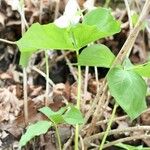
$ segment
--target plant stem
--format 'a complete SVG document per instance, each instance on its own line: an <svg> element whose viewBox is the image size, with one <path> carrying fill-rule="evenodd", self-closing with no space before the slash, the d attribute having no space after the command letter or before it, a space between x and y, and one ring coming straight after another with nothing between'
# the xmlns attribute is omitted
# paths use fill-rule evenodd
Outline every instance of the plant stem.
<svg viewBox="0 0 150 150"><path fill-rule="evenodd" d="M78 65L78 82L77 95L77 104L76 105L79 110L80 110L80 106L81 92L81 78L82 76L81 71L81 67L82 66ZM79 126L77 123L75 133L75 150L78 150L78 144L79 130ZM77 53L77 59L79 55L79 54L78 50L76 53Z"/></svg>
<svg viewBox="0 0 150 150"><path fill-rule="evenodd" d="M45 49L45 55L46 69L46 87L45 100L45 106L48 106L48 101L49 87L49 64L47 51Z"/></svg>
<svg viewBox="0 0 150 150"><path fill-rule="evenodd" d="M104 7L108 7L111 0L106 0L104 6Z"/></svg>
<svg viewBox="0 0 150 150"><path fill-rule="evenodd" d="M102 150L105 143L107 137L111 128L111 126L115 116L116 110L118 106L118 105L119 104L115 103L112 113L110 120L109 120L107 128L101 143L99 150Z"/></svg>
<svg viewBox="0 0 150 150"><path fill-rule="evenodd" d="M25 121L25 125L29 124L28 123L28 101L27 88L27 74L25 66L23 69L23 84L24 98L24 113Z"/></svg>
<svg viewBox="0 0 150 150"><path fill-rule="evenodd" d="M57 125L55 125L57 124L53 122L55 129L58 142L59 150L63 149L61 148L62 146L61 145L61 141L60 136Z"/></svg>
<svg viewBox="0 0 150 150"><path fill-rule="evenodd" d="M75 133L75 148L73 149L78 150L78 143L79 131L79 126L80 125L76 124Z"/></svg>

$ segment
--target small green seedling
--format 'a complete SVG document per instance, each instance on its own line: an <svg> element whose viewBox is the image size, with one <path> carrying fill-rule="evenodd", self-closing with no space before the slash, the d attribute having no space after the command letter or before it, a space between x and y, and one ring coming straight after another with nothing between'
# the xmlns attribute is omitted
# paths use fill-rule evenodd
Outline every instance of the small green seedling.
<svg viewBox="0 0 150 150"><path fill-rule="evenodd" d="M23 135L22 136L19 143L20 147L22 147L26 145L27 143L28 142L35 137L41 135L41 134L45 134L51 127L54 127L56 132L57 140L58 138L59 149L62 149L61 142L58 131L58 125L64 123L62 124L67 124L65 123L72 125L78 124L82 124L84 121L83 117L80 111L75 107L71 105L67 105L69 106L63 107L57 111L56 112L52 111L49 107L44 107L38 110L42 113L46 116L47 116L48 120L49 121L43 120L45 121L39 121L36 123L28 126L28 127L25 134Z"/></svg>

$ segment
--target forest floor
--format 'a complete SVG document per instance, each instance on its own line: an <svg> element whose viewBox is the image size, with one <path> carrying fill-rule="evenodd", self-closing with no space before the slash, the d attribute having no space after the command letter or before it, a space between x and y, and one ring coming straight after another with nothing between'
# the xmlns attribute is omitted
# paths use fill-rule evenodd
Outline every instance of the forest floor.
<svg viewBox="0 0 150 150"><path fill-rule="evenodd" d="M26 127L24 115L23 90L23 73L21 66L19 66L20 53L18 47L4 42L0 42L0 150L13 150L18 149L18 146L21 136L25 131ZM50 51L49 58L49 75L54 85L49 89L49 99L52 103L48 104L50 108L55 111L64 106L64 97L70 103L76 104L77 86L77 66L67 65L76 62L76 53L68 51L63 52L59 51ZM38 109L44 106L45 100L45 89L46 81L44 76L46 71L44 53L40 52L33 55L32 66L27 67L28 79L28 96L29 124L34 123L39 120L47 119L38 112ZM146 111L136 119L133 122L119 106L118 108L111 128L110 135L106 138L109 142L128 137L137 136L150 133L150 98L148 95L146 99L148 107ZM67 0L25 0L24 11L26 20L29 26L36 22L43 24L50 23L63 14ZM0 0L0 38L9 40L10 41L18 41L22 36L22 22L18 5L18 0ZM84 126L80 134L80 149L96 149L100 142L100 140L103 135L95 135L104 131L105 131L107 126L108 121L112 113L114 102L113 98L109 96L109 93L106 93L106 101L102 110L101 111L101 117L97 122L95 127L92 133L90 133L91 128L90 119L88 121ZM129 35L130 27L128 16L124 2L124 0L112 0L109 4L115 18L121 21L121 32L110 37L97 41L108 46L116 56ZM103 82L105 76L108 71L108 69L98 67L97 70L98 74L95 74L95 67L90 67L88 72L85 71L85 67L82 68L82 96L83 102L80 107L85 117L97 93L97 89ZM149 59L150 41L150 27L140 32L133 47L129 58L133 64L139 64L143 63ZM24 149L29 150L57 150L57 141L55 137L54 129L50 129L48 133L43 136L38 137L31 141ZM66 150L72 150L74 145L74 126L61 124L59 128L62 145L65 145ZM133 146L143 145L145 147L150 147L150 139L145 139L143 138L135 140L131 138L126 143ZM144 3L143 1L131 0L130 9L138 13L140 13ZM119 150L122 149L112 145L105 150ZM95 0L94 6L103 6L105 1L100 2ZM78 0L81 8L85 8L85 0ZM145 79L148 85L150 84L149 80ZM144 126L147 130L143 130ZM150 19L150 14L147 18ZM92 2L88 5L91 6Z"/></svg>

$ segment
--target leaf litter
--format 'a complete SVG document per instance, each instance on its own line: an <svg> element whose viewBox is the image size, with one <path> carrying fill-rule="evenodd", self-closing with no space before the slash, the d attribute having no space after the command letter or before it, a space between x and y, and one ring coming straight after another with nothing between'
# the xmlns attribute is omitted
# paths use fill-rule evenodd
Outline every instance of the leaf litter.
<svg viewBox="0 0 150 150"><path fill-rule="evenodd" d="M16 47L13 47L14 52L12 54L9 50L7 57L1 57L6 55L6 53L0 53L0 58L1 62L5 62L0 67L1 72L0 77L2 84L0 90L0 122L1 126L0 139L0 146L3 150L7 145L10 145L9 149L13 149L18 146L18 138L21 134L25 128L24 123L24 118L22 110L23 108L23 97L22 90L20 86L22 86L22 81L20 80L21 74L20 68L17 64L19 57L14 53L17 53ZM18 9L17 0L15 1L4 0L1 5L0 16L0 31L6 34L0 34L1 38L9 39L14 41L18 40L21 36L20 27L21 23L19 14L17 11ZM25 0L25 13L27 20L30 25L34 22L39 21L43 24L53 21L54 16L55 0L48 0L42 1L42 12L40 9L40 5L39 1ZM44 106L44 96L45 90L43 85L45 84L45 79L40 76L40 78L32 79L40 85L28 85L29 99L29 107L30 113L29 122L33 123L39 120L43 119L43 117L37 110L43 106ZM49 106L55 110L57 110L65 104L64 98L69 98L69 102L75 103L77 92L77 83L69 83L69 87L66 79L64 79L64 82L60 82L56 83L55 87L51 88L49 95L49 98L54 102ZM113 48L114 53L118 53L118 51L124 42L128 34L128 28L125 27L120 34L113 37L102 40L102 43L108 45L112 50ZM143 48L143 43L146 44L142 40L143 35L139 35L139 39L134 46L132 55L130 57L133 63L139 63L143 62L146 58L148 52ZM90 107L90 102L94 99L96 92L96 82L92 68L90 72L92 75L88 82L88 90L86 95L85 104L82 109L85 114ZM113 128L122 129L129 127L135 126L135 124L140 125L149 125L149 112L145 112L139 119L132 123L124 119L120 121L115 121ZM55 146L56 142L51 130L44 138L40 138L41 141L35 140L40 148L45 147L45 149L49 149L49 147L53 147L54 150L57 148ZM62 135L62 139L65 143L70 137L70 127L61 126L60 128ZM122 23L127 23L126 15L123 10L120 9L115 11L118 18L122 18ZM112 105L110 102L108 108L103 110L103 120L107 120L111 114ZM4 65L8 66L6 70L11 67L11 63L15 61L16 70L10 70L10 72L4 72ZM141 131L137 131L134 133L128 132L124 132L123 136L131 136L134 134L145 134L145 132L141 133ZM61 2L60 10L58 16L62 14L65 7L66 2L65 0ZM103 123L96 131L98 132L106 129L106 125L107 124ZM8 47L4 44L0 42L0 49L7 51ZM118 112L115 117L119 117L124 114L120 108L119 108ZM93 3L91 8L89 5L90 1L84 4L88 9L93 9ZM150 147L149 140L143 139L143 141ZM113 136L113 140L120 138L120 135L116 136ZM42 55L40 58L36 58L36 61L41 62L37 59L42 59ZM80 4L82 4L86 1L80 0ZM103 74L103 70L100 69L100 74ZM71 143L68 148L72 149ZM38 18L40 14L42 17L42 19ZM101 85L103 78L99 81ZM29 147L31 148L34 144L32 143ZM132 144L138 144L133 141ZM98 1L95 5L99 5ZM62 72L60 76L64 75ZM59 55L57 57L61 55L58 51ZM60 69L57 68L56 71ZM150 44L149 40L148 43Z"/></svg>

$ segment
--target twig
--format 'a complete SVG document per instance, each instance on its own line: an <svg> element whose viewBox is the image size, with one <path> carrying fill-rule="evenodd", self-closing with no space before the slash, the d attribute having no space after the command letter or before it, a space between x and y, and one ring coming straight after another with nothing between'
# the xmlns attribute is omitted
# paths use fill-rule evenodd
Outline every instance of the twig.
<svg viewBox="0 0 150 150"><path fill-rule="evenodd" d="M133 26L132 22L131 13L129 5L128 0L124 0L124 1L126 8L128 16L130 28L130 32L133 28Z"/></svg>
<svg viewBox="0 0 150 150"><path fill-rule="evenodd" d="M0 42L2 42L13 45L16 45L16 42L11 41L4 39L0 38Z"/></svg>
<svg viewBox="0 0 150 150"><path fill-rule="evenodd" d="M28 97L27 82L27 72L25 66L23 69L23 83L24 97L24 111L25 121L25 125L29 124L28 123L28 118L29 114L28 107ZM22 35L23 35L25 31L25 27L29 28L28 27L28 24L25 18L24 9L24 0L19 1L19 0L18 1L18 12L20 13L21 19L21 29L22 33L21 31Z"/></svg>
<svg viewBox="0 0 150 150"><path fill-rule="evenodd" d="M94 67L95 73L96 84L97 88L96 87L98 93L99 89L99 85L98 74L98 70L96 66Z"/></svg>
<svg viewBox="0 0 150 150"><path fill-rule="evenodd" d="M45 78L46 78L46 74L34 66L33 65L31 69L37 72ZM53 86L55 86L55 83L49 78L48 77L48 82Z"/></svg>
<svg viewBox="0 0 150 150"><path fill-rule="evenodd" d="M84 110L86 101L86 99L85 101L87 93L88 83L88 76L89 70L89 66L86 66L85 68L85 72L84 85L83 99L83 100L81 104L81 109Z"/></svg>
<svg viewBox="0 0 150 150"><path fill-rule="evenodd" d="M137 126L135 127L130 127L119 129L114 129L109 131L108 135L114 135L121 134L125 132L130 132L139 131L150 130L150 126ZM100 138L102 138L105 133L106 132L102 132L97 134L96 134L89 137L87 137L84 139L84 143L89 144L90 144L90 141Z"/></svg>
<svg viewBox="0 0 150 150"><path fill-rule="evenodd" d="M150 138L150 135L144 135L146 134L142 135L137 135L133 136L120 139L116 140L117 141L110 142L107 144L105 144L103 148L106 148L116 144L119 143L125 142L133 140L142 139L146 139Z"/></svg>
<svg viewBox="0 0 150 150"><path fill-rule="evenodd" d="M73 67L70 61L67 57L67 56L63 50L62 53L66 61L70 71L76 81L77 81L77 76Z"/></svg>
<svg viewBox="0 0 150 150"><path fill-rule="evenodd" d="M128 116L126 115L123 116L114 118L113 122L114 120L114 122L122 120L128 119ZM110 118L103 120L97 122L96 125L97 126L98 126L108 123L109 119ZM89 128L93 125L89 124L82 129L83 134L85 130L89 130L87 129ZM142 114L143 114L150 111L150 108L149 108L145 110Z"/></svg>
<svg viewBox="0 0 150 150"><path fill-rule="evenodd" d="M86 149L84 148L84 144L83 139L81 135L79 135L81 146L81 150L82 150Z"/></svg>
<svg viewBox="0 0 150 150"><path fill-rule="evenodd" d="M104 80L101 86L100 87L100 88L90 108L90 109L85 116L85 117L84 121L85 119L83 126L82 124L81 128L85 125L92 114L93 113L96 106L99 100L99 96L100 97L102 93L103 88L104 84L105 86L106 80Z"/></svg>
<svg viewBox="0 0 150 150"><path fill-rule="evenodd" d="M68 141L64 144L63 149L63 150L67 150L73 139L74 135L73 130L71 130L72 132L72 134Z"/></svg>
<svg viewBox="0 0 150 150"><path fill-rule="evenodd" d="M45 99L45 106L48 106L49 102L48 101L49 97L48 99L49 91L49 81L48 83L49 77L49 59L46 49L45 51L45 55L46 69L46 86Z"/></svg>

